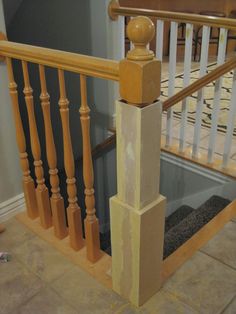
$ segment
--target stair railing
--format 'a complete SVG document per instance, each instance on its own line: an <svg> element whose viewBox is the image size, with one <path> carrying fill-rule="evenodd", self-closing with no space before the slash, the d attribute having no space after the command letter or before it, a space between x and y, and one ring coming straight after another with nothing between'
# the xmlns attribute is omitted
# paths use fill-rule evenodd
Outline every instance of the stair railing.
<svg viewBox="0 0 236 314"><path fill-rule="evenodd" d="M235 72L233 76L232 94L227 123L227 129L225 133L224 148L221 152L223 156L223 162L219 161L217 147L217 140L223 76L227 71L221 71L224 67L229 65L229 71L235 68L228 63L225 65L228 31L236 31L236 20L228 18L221 18L210 16L205 16L194 14L162 11L143 9L124 7L120 6L118 0L112 0L108 9L111 19L115 20L119 17L149 16L156 22L156 58L162 61L166 52L163 45L164 41L164 36L170 28L169 45L169 65L168 88L168 99L166 101L166 112L163 116L166 126L165 134L162 135L162 149L168 152L174 153L179 156L184 156L190 160L194 159L198 163L217 170L228 175L236 175L235 168L230 160L230 153L232 149L232 140L234 128L234 122L236 114L236 107L234 102L235 96ZM204 107L206 84L202 85L196 90L196 109L194 125L192 144L187 133L189 97L185 97L184 94L190 84L192 64L194 37L194 29L197 27L202 27L201 49L199 71L199 80L206 75L208 71L210 35L213 27L219 29L219 36L216 66L220 70L216 74L215 79L212 75L211 83L215 80L213 99L213 105L211 119L211 123L207 153L205 154L201 148L202 118ZM176 76L178 27L180 23L185 25L185 39L184 62L183 85L183 91L178 93L178 98L181 105L180 114L179 134L177 136L174 126L174 115L175 109L172 105L167 108L167 104L175 97L175 82ZM196 86L199 84L197 79L196 85L191 85Z"/></svg>
<svg viewBox="0 0 236 314"><path fill-rule="evenodd" d="M93 170L90 139L90 111L87 101L87 86L86 77L90 76L119 81L119 63L115 61L96 58L44 48L10 42L6 40L0 40L0 55L5 58L8 70L10 95L12 100L16 129L16 135L23 174L23 187L25 195L28 216L33 219L39 216L42 227L47 229L53 226L55 235L58 239L64 239L69 232L70 245L75 251L79 250L85 245L83 237L81 215L81 210L78 203L73 152L70 130L69 111L69 101L67 97L64 71L76 72L80 75L81 102L80 115L82 130L83 154L83 174L85 190L86 217L84 222L85 228L85 236L88 260L95 263L101 256L99 237L99 223L96 215L93 182ZM50 114L50 98L47 88L45 69L46 66L56 69L58 73L59 95L59 108L61 119L63 138L64 164L67 180L68 207L65 212L64 201L60 193L56 151L52 123L52 118ZM49 192L45 184L44 171L44 166L41 159L41 149L35 115L33 90L30 83L30 77L28 69L28 63L36 63L39 67L39 76L41 88L41 93L40 97L43 115L45 130L47 160L49 168L51 191L51 196L49 199ZM19 103L17 85L14 78L12 59L20 60L22 64L24 87L23 91L28 115L31 149L34 161L34 167L36 179L36 187L30 172L28 157L26 150L26 141L19 107L24 105ZM68 222L68 229L66 223L66 215Z"/></svg>
<svg viewBox="0 0 236 314"><path fill-rule="evenodd" d="M117 102L117 179L118 193L111 200L112 278L114 290L137 305L142 304L160 288L162 283L161 275L163 255L164 223L166 200L159 193L161 122L162 104L157 100L160 95L160 62L154 58L154 54L147 47L155 32L154 24L147 17L138 17L129 23L129 37L133 42L133 50L128 52L127 57L119 62L55 50L0 40L0 56L5 59L8 71L10 96L11 96L16 129L16 135L20 156L27 213L31 219L39 218L42 228L47 229L53 227L55 235L59 240L64 239L69 232L70 246L77 252L86 244L87 258L93 264L103 257L107 260L108 256L100 250L99 233L99 223L96 215L93 183L94 179L90 139L90 110L88 105L86 80L88 76L119 82L121 100ZM80 77L81 104L79 112L82 130L83 156L83 181L85 188L86 217L84 222L85 232L85 242L83 238L80 201L77 196L73 150L70 129L70 109L66 86L64 71L76 72ZM65 211L64 201L60 192L60 179L58 175L56 150L52 119L56 119L50 115L50 96L47 88L46 71L47 66L57 71L59 91L58 100L62 128L64 159L68 199L68 207ZM46 143L46 153L50 176L51 198L45 183L44 173L45 169L41 155L41 146L38 130L33 92L30 81L29 63L38 64L41 90L40 100L43 114ZM14 76L13 58L21 61L23 74L24 86L23 90L28 116L31 149L34 161L35 182L31 175L26 147L26 140L20 110L24 104L19 102L17 85ZM150 134L157 134L154 141L150 141Z"/></svg>

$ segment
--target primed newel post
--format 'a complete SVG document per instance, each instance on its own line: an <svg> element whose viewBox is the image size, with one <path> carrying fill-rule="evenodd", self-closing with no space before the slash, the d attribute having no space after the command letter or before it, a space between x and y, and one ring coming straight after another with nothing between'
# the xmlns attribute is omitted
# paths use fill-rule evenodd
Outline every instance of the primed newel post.
<svg viewBox="0 0 236 314"><path fill-rule="evenodd" d="M118 190L117 195L110 199L111 217L112 266L113 289L137 306L141 305L161 288L161 270L163 255L164 223L165 209L166 202L164 197L159 194L161 121L162 104L157 100L160 94L160 79L161 73L160 62L155 59L153 52L146 48L154 35L154 26L150 19L143 17L137 17L132 19L128 26L127 31L128 36L135 46L120 63L120 93L122 101L117 101L116 105L117 143L117 170Z"/></svg>

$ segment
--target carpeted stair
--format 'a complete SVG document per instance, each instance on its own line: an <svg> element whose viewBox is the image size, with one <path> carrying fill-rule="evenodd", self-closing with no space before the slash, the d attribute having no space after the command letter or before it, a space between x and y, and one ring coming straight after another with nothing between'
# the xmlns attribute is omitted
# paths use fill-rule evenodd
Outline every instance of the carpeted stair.
<svg viewBox="0 0 236 314"><path fill-rule="evenodd" d="M196 209L194 209L190 206L184 205L179 208L172 214L166 218L165 225L165 230L164 247L163 258L166 258L176 250L183 244L188 240L199 230L212 219L231 202L226 199L219 196L214 195ZM101 247L107 254L111 255L110 232L100 235Z"/></svg>

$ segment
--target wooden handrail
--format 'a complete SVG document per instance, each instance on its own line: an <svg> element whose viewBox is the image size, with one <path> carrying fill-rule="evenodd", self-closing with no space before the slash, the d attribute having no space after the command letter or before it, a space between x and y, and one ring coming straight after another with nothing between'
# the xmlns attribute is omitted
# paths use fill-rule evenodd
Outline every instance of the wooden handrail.
<svg viewBox="0 0 236 314"><path fill-rule="evenodd" d="M189 23L199 25L205 25L213 27L220 27L228 29L236 29L236 20L228 18L222 18L210 16L206 16L195 14L186 13L178 12L172 12L159 10L155 10L136 8L132 8L119 6L119 2L116 0L111 0L108 10L110 16L113 20L119 16L141 16L154 17L160 20L167 21L173 21L183 23Z"/></svg>
<svg viewBox="0 0 236 314"><path fill-rule="evenodd" d="M233 57L228 61L221 65L216 68L209 73L200 78L196 81L180 91L174 95L163 102L163 111L165 111L176 104L180 101L191 95L213 81L218 79L219 78L223 75L236 68L236 57Z"/></svg>
<svg viewBox="0 0 236 314"><path fill-rule="evenodd" d="M119 81L119 62L114 60L105 59L73 53L57 50L46 48L11 42L4 40L0 40L0 56L13 58L34 63L52 67L73 72L95 77L117 81Z"/></svg>

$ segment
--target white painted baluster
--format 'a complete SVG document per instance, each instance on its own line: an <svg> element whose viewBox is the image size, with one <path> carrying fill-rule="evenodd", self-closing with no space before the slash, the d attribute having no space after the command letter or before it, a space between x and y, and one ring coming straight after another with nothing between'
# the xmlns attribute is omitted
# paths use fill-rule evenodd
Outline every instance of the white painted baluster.
<svg viewBox="0 0 236 314"><path fill-rule="evenodd" d="M218 120L220 109L220 101L223 77L220 77L215 83L214 98L213 102L212 119L212 123L211 127L209 140L208 155L208 162L211 163L213 162L213 157L214 157L216 141L217 131ZM217 60L217 64L218 66L224 63L225 59L226 52L227 36L227 29L225 29L221 28L220 30L219 47Z"/></svg>
<svg viewBox="0 0 236 314"><path fill-rule="evenodd" d="M193 158L198 158L200 140L201 128L202 116L204 97L204 88L200 90L199 90L197 95L196 114L194 130L193 149L192 154ZM205 75L207 70L208 58L209 45L210 31L210 27L206 26L203 26L202 37L201 53L200 62L200 73L199 78Z"/></svg>
<svg viewBox="0 0 236 314"><path fill-rule="evenodd" d="M169 67L169 80L168 93L168 97L170 97L174 94L175 90L175 86L176 66L177 46L177 45L178 23L174 22L171 22L170 36L170 40ZM167 112L167 125L166 142L166 146L171 146L172 140L173 119L173 108L170 108Z"/></svg>
<svg viewBox="0 0 236 314"><path fill-rule="evenodd" d="M228 115L228 119L226 136L224 148L223 159L222 167L225 168L227 167L229 160L232 142L233 133L234 129L234 125L236 116L236 70L234 70L233 79L232 89L231 96L230 106Z"/></svg>
<svg viewBox="0 0 236 314"><path fill-rule="evenodd" d="M161 61L162 61L163 57L163 39L164 25L164 21L160 20L157 20L156 29L156 58Z"/></svg>
<svg viewBox="0 0 236 314"><path fill-rule="evenodd" d="M191 66L192 56L192 49L193 29L193 25L191 24L186 24L185 43L184 67L184 71L183 88L189 85L190 83ZM179 149L182 153L184 151L186 143L186 130L187 120L188 98L185 98L182 103L181 126L180 124L180 136Z"/></svg>

